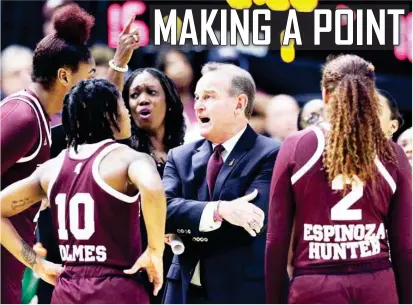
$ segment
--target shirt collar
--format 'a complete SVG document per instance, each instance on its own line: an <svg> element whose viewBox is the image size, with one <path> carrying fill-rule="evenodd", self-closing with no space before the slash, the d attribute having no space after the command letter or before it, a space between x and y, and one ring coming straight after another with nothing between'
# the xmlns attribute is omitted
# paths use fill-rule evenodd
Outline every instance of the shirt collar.
<svg viewBox="0 0 413 305"><path fill-rule="evenodd" d="M229 154L230 154L241 137L242 135L245 131L247 127L246 125L244 128L231 138L226 141L227 142L222 143L222 145L225 149L225 152ZM214 143L212 143L212 147L213 149L219 144Z"/></svg>

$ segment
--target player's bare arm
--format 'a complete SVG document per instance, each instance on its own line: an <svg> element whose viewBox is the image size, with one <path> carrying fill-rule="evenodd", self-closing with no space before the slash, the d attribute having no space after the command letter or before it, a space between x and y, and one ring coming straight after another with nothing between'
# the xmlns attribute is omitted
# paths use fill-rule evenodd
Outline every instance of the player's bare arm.
<svg viewBox="0 0 413 305"><path fill-rule="evenodd" d="M32 248L26 243L21 238L8 218L24 211L34 204L46 198L48 183L53 172L51 169L57 162L53 159L40 166L32 175L27 178L17 182L4 189L0 194L1 210L1 244L22 263L36 271L45 281L54 284L57 276L61 270L61 266L49 262L38 256Z"/></svg>
<svg viewBox="0 0 413 305"><path fill-rule="evenodd" d="M141 268L146 269L150 281L154 283L154 295L157 295L163 284L163 263L162 259L165 245L164 240L166 217L166 197L162 182L153 159L148 154L139 153L134 151L133 160L130 164L128 170L128 175L129 179L139 190L141 198L141 205L147 231L148 235L148 247L132 268L124 271L127 273L135 273Z"/></svg>
<svg viewBox="0 0 413 305"><path fill-rule="evenodd" d="M128 171L128 176L130 180L139 190L141 196L142 208L148 233L148 247L152 250L160 254L164 251L164 238L166 215L166 197L162 183L154 161L149 155L136 152L134 160L130 165Z"/></svg>

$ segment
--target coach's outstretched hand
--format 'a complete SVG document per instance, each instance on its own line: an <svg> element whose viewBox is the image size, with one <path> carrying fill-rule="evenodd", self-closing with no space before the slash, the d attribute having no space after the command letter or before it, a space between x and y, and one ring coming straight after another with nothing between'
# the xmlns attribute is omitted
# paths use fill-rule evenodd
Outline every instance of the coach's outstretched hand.
<svg viewBox="0 0 413 305"><path fill-rule="evenodd" d="M33 265L33 269L36 274L43 280L48 283L55 286L57 278L63 270L63 268L61 264L56 264L48 261L38 256L36 259L36 263Z"/></svg>
<svg viewBox="0 0 413 305"><path fill-rule="evenodd" d="M256 189L253 192L237 199L230 201L222 201L219 205L219 213L221 217L230 223L234 225L243 227L251 236L255 237L260 231L263 226L265 215L263 211L258 207L250 202L257 196L258 192Z"/></svg>
<svg viewBox="0 0 413 305"><path fill-rule="evenodd" d="M159 251L155 251L149 248L147 248L145 252L141 255L133 266L133 267L127 270L124 270L124 273L129 274L134 274L141 269L145 269L148 275L149 281L154 284L154 289L153 293L155 297L162 287L163 283L163 251L159 253Z"/></svg>

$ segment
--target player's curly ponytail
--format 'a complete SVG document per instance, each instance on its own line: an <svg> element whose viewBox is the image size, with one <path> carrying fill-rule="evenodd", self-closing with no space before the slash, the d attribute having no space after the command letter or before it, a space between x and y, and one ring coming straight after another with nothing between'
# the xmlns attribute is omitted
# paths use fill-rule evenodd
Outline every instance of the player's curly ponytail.
<svg viewBox="0 0 413 305"><path fill-rule="evenodd" d="M381 128L379 118L379 102L375 87L375 79L374 66L360 57L353 55L342 55L327 62L323 70L322 85L326 95L329 119L331 129L327 138L323 162L328 174L329 183L340 174L351 179L356 175L362 181L370 180L374 182L374 174L376 170L375 159L377 155L383 161L395 162L395 155Z"/></svg>

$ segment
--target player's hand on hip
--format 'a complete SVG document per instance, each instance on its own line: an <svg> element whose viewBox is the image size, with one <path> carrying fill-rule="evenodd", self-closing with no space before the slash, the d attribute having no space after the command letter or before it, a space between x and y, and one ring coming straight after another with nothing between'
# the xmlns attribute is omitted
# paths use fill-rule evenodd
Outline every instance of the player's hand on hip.
<svg viewBox="0 0 413 305"><path fill-rule="evenodd" d="M230 223L234 225L242 227L252 236L256 236L256 234L260 232L261 228L263 227L265 215L263 211L258 207L250 202L257 196L258 192L256 189L253 192L237 199L230 201L222 201L219 206L219 213L221 217Z"/></svg>
<svg viewBox="0 0 413 305"><path fill-rule="evenodd" d="M56 264L48 261L38 256L36 260L37 262L33 267L33 269L40 278L46 282L52 285L55 285L58 277L61 273L63 270L63 268L61 264Z"/></svg>
<svg viewBox="0 0 413 305"><path fill-rule="evenodd" d="M148 275L149 281L154 284L154 289L153 293L156 297L163 284L163 252L154 251L149 248L147 248L143 254L138 258L134 265L130 269L124 270L124 273L129 274L133 274L137 272L141 269L145 269Z"/></svg>
<svg viewBox="0 0 413 305"><path fill-rule="evenodd" d="M135 14L133 14L127 23L125 27L119 36L118 45L115 54L114 59L114 63L118 66L122 67L126 66L129 62L135 49L139 48L140 44L138 43L140 42L139 29L137 28L131 29L132 24L135 19Z"/></svg>

